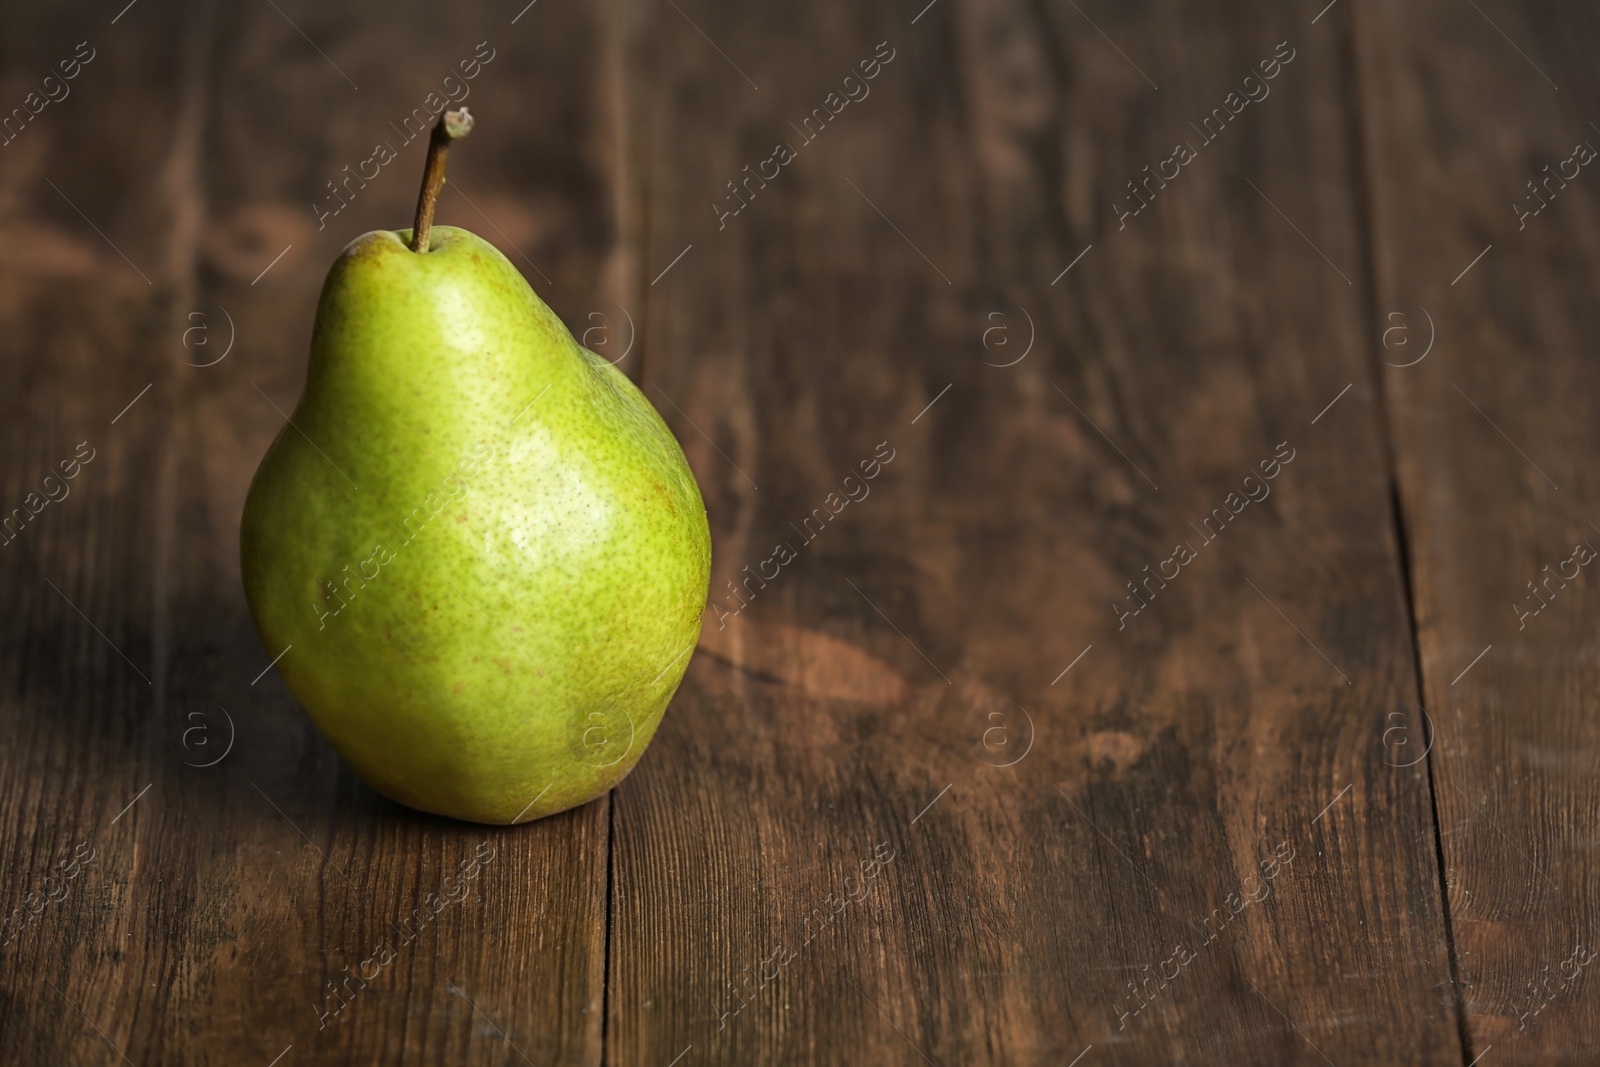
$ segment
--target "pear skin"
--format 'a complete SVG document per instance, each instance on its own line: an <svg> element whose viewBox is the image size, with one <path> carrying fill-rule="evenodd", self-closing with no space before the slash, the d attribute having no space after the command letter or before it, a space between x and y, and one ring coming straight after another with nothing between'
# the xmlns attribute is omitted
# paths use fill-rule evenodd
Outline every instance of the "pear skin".
<svg viewBox="0 0 1600 1067"><path fill-rule="evenodd" d="M710 572L710 537L703 501L681 448L654 408L627 377L580 345L505 257L470 231L433 226L425 254L410 250L411 231L368 232L346 247L330 270L320 298L304 392L255 474L243 512L241 546L244 586L256 626L281 675L337 752L372 788L411 808L490 825L527 821L586 803L617 784L641 758L685 672L697 642Z"/></svg>

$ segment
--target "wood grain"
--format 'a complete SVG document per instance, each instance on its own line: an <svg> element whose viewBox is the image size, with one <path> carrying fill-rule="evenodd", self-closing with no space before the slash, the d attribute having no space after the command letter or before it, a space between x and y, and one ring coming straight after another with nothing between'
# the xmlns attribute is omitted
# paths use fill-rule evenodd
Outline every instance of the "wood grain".
<svg viewBox="0 0 1600 1067"><path fill-rule="evenodd" d="M1594 36L1595 14L1578 6L1465 8L1432 3L1359 7L1361 69L1379 310L1401 312L1415 337L1408 353L1394 334L1379 354L1393 365L1415 361L1433 320L1438 341L1422 363L1381 368L1408 542L1427 705L1437 734L1431 755L1449 907L1471 1054L1496 1063L1592 1063L1599 1006L1588 964L1596 945L1593 770L1596 760L1594 636L1600 615L1590 568L1572 560L1577 545L1600 546L1593 460L1599 450L1593 346L1600 219L1595 210L1593 165L1530 192L1579 143L1600 147L1594 119L1600 86L1575 45Z"/></svg>
<svg viewBox="0 0 1600 1067"><path fill-rule="evenodd" d="M0 151L1 490L0 589L0 1063L1032 1064L1592 1062L1596 1054L1586 955L1594 950L1592 581L1574 546L1600 543L1588 461L1596 452L1595 288L1600 238L1587 164L1524 220L1509 206L1581 141L1600 146L1591 10L1499 4L1114 5L1098 0L954 0L750 7L714 0L358 5L141 0L119 12L14 7L0 13L0 109L18 105L86 41L95 58ZM380 799L341 765L276 675L247 615L237 568L238 517L251 472L300 392L316 295L328 263L358 233L408 223L422 154L402 123L473 56L474 138L454 155L439 218L496 242L585 343L633 376L679 435L706 495L716 568L700 650L649 754L609 798L510 832L419 816ZM397 151L374 179L348 180L381 141Z"/></svg>
<svg viewBox="0 0 1600 1067"><path fill-rule="evenodd" d="M185 33L171 8L153 7L145 19L114 26L67 12L5 12L6 107L23 106L29 90L57 94L0 152L0 202L6 237L0 257L1 375L14 414L3 421L5 514L55 495L0 551L6 605L0 693L0 861L8 875L1 886L0 1057L15 1063L111 1062L138 1041L144 986L126 979L138 960L160 966L145 908L161 891L148 846L163 816L151 763L161 648L157 584L151 580L161 505L149 488L162 457L161 406L144 388L162 376L171 287L163 271L175 200L159 181L172 146L138 119L179 109ZM63 83L59 63L86 58Z"/></svg>
<svg viewBox="0 0 1600 1067"><path fill-rule="evenodd" d="M651 755L617 792L609 1057L615 1063L1068 1062L1093 1045L1084 1062L1460 1062L1426 776L1392 767L1384 714L1418 699L1370 355L1345 24L1257 4L1215 15L1169 6L1122 14L1104 5L949 3L924 11L762 10L703 3L638 13L629 48L639 196L646 202L644 382L681 436L707 495L717 553L706 639ZM1122 229L1109 206L1137 176L1286 38L1296 53L1270 91ZM1295 458L1209 547L1191 528L1283 443ZM794 126L885 40L895 56L812 144ZM1111 605L1183 540L1198 556L1121 630ZM895 453L864 499L801 526L883 442ZM782 141L796 150L777 177L714 204ZM1201 949L1196 931L1233 893L1260 895ZM895 853L857 903L840 904L879 841ZM1257 867L1281 842L1295 854L1266 888Z"/></svg>
<svg viewBox="0 0 1600 1067"><path fill-rule="evenodd" d="M566 281L551 303L582 322L576 294L593 293L612 229L606 183L597 176L609 128L589 86L600 33L585 9L544 7L514 25L500 4L457 5L446 33L426 4L352 15L289 4L229 13L146 0L123 18L59 116L5 151L29 150L28 169L7 167L10 216L48 218L30 225L59 266L41 280L33 256L7 261L8 377L37 422L8 422L6 485L19 500L37 473L85 435L101 448L70 499L49 508L4 561L19 593L8 655L5 850L7 910L82 839L99 849L79 882L6 949L3 1060L20 1063L116 1060L151 1063L472 1062L596 1063L600 1060L609 800L510 832L415 816L373 794L340 764L272 671L249 618L238 579L238 519L252 470L298 396L320 277L342 244L367 229L408 224L422 153L393 127L485 40L495 55L467 85L482 123L439 215L501 244L548 294L537 269ZM400 153L319 231L312 203L378 140ZM86 190L78 202L152 277L149 288L42 181ZM76 38L54 26L31 24L15 51L44 59ZM147 685L44 580L49 576L150 679ZM151 378L153 388L113 429L105 424ZM105 823L146 784L140 803L111 828Z"/></svg>

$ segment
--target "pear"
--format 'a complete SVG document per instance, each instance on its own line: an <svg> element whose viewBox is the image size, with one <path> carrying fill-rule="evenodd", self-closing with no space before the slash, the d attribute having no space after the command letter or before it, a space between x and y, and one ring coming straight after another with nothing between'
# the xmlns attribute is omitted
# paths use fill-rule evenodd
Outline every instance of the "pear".
<svg viewBox="0 0 1600 1067"><path fill-rule="evenodd" d="M627 377L579 344L503 254L467 230L430 225L449 143L471 129L472 117L464 109L446 114L434 131L416 224L411 231L375 231L354 239L335 260L320 295L304 392L256 472L245 503L241 534L242 578L254 621L283 678L338 754L374 789L411 808L489 825L523 822L583 804L616 785L640 759L679 684L697 641L709 582L710 538L702 497L680 446L651 404Z"/></svg>

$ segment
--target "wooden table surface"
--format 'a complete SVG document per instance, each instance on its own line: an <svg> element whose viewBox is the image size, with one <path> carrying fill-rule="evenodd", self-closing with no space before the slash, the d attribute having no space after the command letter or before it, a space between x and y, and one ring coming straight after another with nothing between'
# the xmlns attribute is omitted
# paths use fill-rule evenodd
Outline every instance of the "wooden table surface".
<svg viewBox="0 0 1600 1067"><path fill-rule="evenodd" d="M451 5L117 1L7 5L1 16L0 269L0 509L20 508L0 551L0 1062L7 1064L1079 1064L1600 1063L1595 786L1600 448L1600 179L1595 6L1468 0L1116 5L1103 0L956 0L748 5L716 0L463 0ZM408 226L424 149L404 121L463 95L480 128L453 156L440 216L501 246L576 333L637 381L680 438L704 492L715 546L711 604L700 648L646 758L610 796L530 825L496 830L412 813L379 797L342 766L269 664L240 589L237 524L250 475L300 392L317 290L336 251L364 230ZM729 591L783 545L793 558L751 598ZM844 478L876 458L871 484Z"/></svg>

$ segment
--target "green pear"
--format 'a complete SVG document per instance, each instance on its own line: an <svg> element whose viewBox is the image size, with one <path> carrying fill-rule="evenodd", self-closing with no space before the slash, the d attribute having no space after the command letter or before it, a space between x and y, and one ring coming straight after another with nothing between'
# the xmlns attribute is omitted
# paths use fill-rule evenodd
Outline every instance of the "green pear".
<svg viewBox="0 0 1600 1067"><path fill-rule="evenodd" d="M340 756L374 789L412 808L486 824L520 823L585 803L617 784L641 758L689 664L710 580L710 537L703 501L681 448L657 412L628 378L579 344L503 254L465 229L430 226L449 140L471 128L464 108L436 127L415 229L366 233L349 244L333 264L320 295L304 392L255 474L244 509L240 547L245 590L258 631L284 679Z"/></svg>

